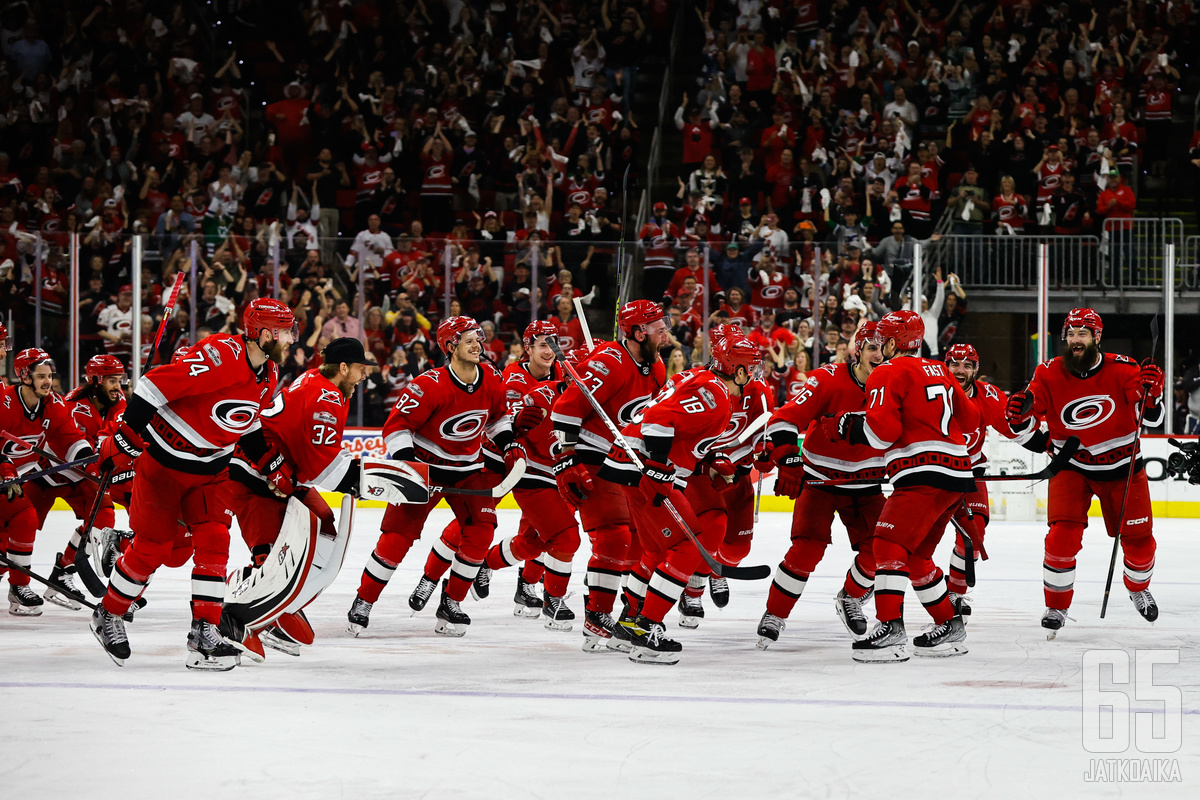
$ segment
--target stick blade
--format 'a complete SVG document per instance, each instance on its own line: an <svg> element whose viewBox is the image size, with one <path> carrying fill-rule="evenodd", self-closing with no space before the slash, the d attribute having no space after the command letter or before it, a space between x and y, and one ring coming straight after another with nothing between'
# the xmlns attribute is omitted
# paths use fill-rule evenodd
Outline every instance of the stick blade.
<svg viewBox="0 0 1200 800"><path fill-rule="evenodd" d="M500 499L512 491L525 474L527 466L525 459L517 459L508 475L491 492L492 496Z"/></svg>
<svg viewBox="0 0 1200 800"><path fill-rule="evenodd" d="M772 571L770 567L766 565L759 565L746 567L738 566L728 566L722 565L719 575L728 579L752 581L766 579L771 577Z"/></svg>
<svg viewBox="0 0 1200 800"><path fill-rule="evenodd" d="M1050 464L1047 468L1050 475L1056 474L1067 466L1072 458L1080 448L1080 439L1076 436L1070 436L1064 443L1053 457Z"/></svg>

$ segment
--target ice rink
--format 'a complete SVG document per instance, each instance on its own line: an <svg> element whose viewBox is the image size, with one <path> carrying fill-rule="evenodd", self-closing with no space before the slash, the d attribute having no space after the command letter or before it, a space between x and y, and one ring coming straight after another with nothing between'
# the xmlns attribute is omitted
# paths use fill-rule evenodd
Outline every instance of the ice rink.
<svg viewBox="0 0 1200 800"><path fill-rule="evenodd" d="M754 646L769 582L733 583L731 603L719 611L705 595L706 618L698 630L679 629L674 611L666 623L685 648L678 666L636 666L623 656L582 653L581 621L569 635L511 615L515 570L498 572L488 601L463 603L474 624L462 640L433 634L435 601L413 618L406 604L432 540L450 516L440 510L373 610L369 630L358 640L345 634L346 614L377 532L381 510L363 509L340 577L308 610L318 640L297 659L269 650L267 661L223 673L194 673L183 667L188 618L188 569L162 570L147 589L148 606L128 628L133 654L123 669L110 662L87 628L88 615L47 604L41 618L0 617L0 796L21 800L79 795L91 798L575 798L1044 797L1200 797L1200 583L1194 575L1200 552L1196 520L1158 520L1158 561L1152 588L1163 613L1153 627L1138 617L1117 575L1107 620L1098 619L1111 544L1093 520L1080 557L1073 618L1053 643L1040 628L1043 523L993 523L968 625L969 655L891 665L857 665L832 603L851 555L840 528L778 643L763 653ZM1179 665L1157 667L1153 682L1180 689L1183 733L1178 752L1151 754L1140 731L1124 754L1094 754L1085 749L1084 652L1110 648L1178 650ZM1175 759L1180 783L1088 782L1091 759ZM790 514L764 514L749 562L776 565L787 546ZM38 540L33 567L44 576L75 522L58 510ZM570 605L582 620L586 544L576 557ZM911 638L930 620L909 591L905 620ZM1126 685L1133 710L1163 708ZM516 512L500 511L502 535L515 533ZM247 553L236 536L231 564L245 563ZM946 568L949 536L937 561Z"/></svg>

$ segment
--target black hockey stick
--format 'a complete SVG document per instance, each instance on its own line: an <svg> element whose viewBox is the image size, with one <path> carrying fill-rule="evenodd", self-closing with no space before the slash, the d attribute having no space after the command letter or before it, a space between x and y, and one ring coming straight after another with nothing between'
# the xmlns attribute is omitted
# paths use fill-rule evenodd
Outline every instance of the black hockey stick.
<svg viewBox="0 0 1200 800"><path fill-rule="evenodd" d="M716 560L699 541L696 535L670 500L666 498L662 505L678 524L685 535L697 549L702 558L715 576L741 580L762 580L771 576L771 568L765 565L746 567L724 565ZM643 469L643 464L638 454L604 411L600 404L582 381L574 367L567 361L557 340L550 337L549 343L558 360L573 383L577 385L598 416L614 437L614 441L622 447L639 471Z"/></svg>
<svg viewBox="0 0 1200 800"><path fill-rule="evenodd" d="M1140 453L1140 438L1148 397L1144 395L1139 404L1137 424L1131 457L1122 498L1120 514L1118 520L1118 529L1114 539L1100 615L1101 620L1105 617L1115 570L1115 566L1125 521L1126 506ZM1153 356L1156 351L1159 337L1158 317L1157 313L1151 322L1152 343L1151 356L1143 362L1143 366L1152 363Z"/></svg>
<svg viewBox="0 0 1200 800"><path fill-rule="evenodd" d="M53 589L57 592L74 600L94 611L98 606L72 590L57 582L39 575L11 561L4 553L0 552L0 563L25 575Z"/></svg>
<svg viewBox="0 0 1200 800"><path fill-rule="evenodd" d="M36 472L20 476L7 482L0 483L0 492L10 486L24 483L54 474L73 469L78 469L94 462L98 459L98 454L93 454L84 458L64 463Z"/></svg>
<svg viewBox="0 0 1200 800"><path fill-rule="evenodd" d="M974 587L976 583L976 575L974 561L974 548L972 539L967 529L953 515L950 520L952 525L962 537L964 565L963 569L965 582L968 587ZM969 516L973 516L969 508L966 510Z"/></svg>
<svg viewBox="0 0 1200 800"><path fill-rule="evenodd" d="M80 545L76 549L73 563L81 580L90 593L96 597L101 597L107 592L107 587L96 572L91 563L88 555L86 542L81 540ZM90 509L88 517L81 533L81 538L85 537L90 539L92 528L109 486L113 470L109 468L102 474L96 496Z"/></svg>
<svg viewBox="0 0 1200 800"><path fill-rule="evenodd" d="M41 448L36 447L6 431L0 431L0 436L17 446L25 448L56 465L62 464L64 462L52 453ZM99 479L97 476L84 472L83 477L92 482L98 483Z"/></svg>

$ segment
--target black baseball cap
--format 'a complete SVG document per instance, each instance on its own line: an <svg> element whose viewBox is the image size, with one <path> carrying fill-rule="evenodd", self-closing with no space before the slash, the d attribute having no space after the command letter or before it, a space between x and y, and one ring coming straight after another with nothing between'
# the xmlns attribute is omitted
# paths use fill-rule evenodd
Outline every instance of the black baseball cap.
<svg viewBox="0 0 1200 800"><path fill-rule="evenodd" d="M362 341L352 337L341 337L330 342L325 348L322 355L324 364L338 364L342 363L355 364L364 364L368 363Z"/></svg>

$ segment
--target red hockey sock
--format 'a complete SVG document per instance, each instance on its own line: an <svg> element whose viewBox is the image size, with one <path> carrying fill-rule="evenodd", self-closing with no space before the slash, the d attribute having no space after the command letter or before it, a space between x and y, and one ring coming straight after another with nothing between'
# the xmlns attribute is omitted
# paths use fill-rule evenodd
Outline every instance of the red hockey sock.
<svg viewBox="0 0 1200 800"><path fill-rule="evenodd" d="M786 560L777 567L769 592L767 602L767 612L774 616L786 619L790 614L806 585L809 574L797 572L788 568Z"/></svg>
<svg viewBox="0 0 1200 800"><path fill-rule="evenodd" d="M873 543L873 551L877 567L875 578L875 594L876 616L881 621L902 620L904 593L909 582L907 564L910 554L903 546L877 537Z"/></svg>
<svg viewBox="0 0 1200 800"><path fill-rule="evenodd" d="M868 542L862 546L847 572L843 585L843 589L848 596L858 599L864 598L874 588L875 568L875 561L871 543Z"/></svg>
<svg viewBox="0 0 1200 800"><path fill-rule="evenodd" d="M1152 535L1148 535L1134 539L1122 537L1121 542L1123 553L1124 574L1123 579L1127 590L1131 592L1139 592L1148 588L1152 575L1155 561L1156 543Z"/></svg>
<svg viewBox="0 0 1200 800"><path fill-rule="evenodd" d="M435 582L439 581L450 567L454 560L458 549L456 545L447 542L444 536L435 541L428 556L424 569L424 576Z"/></svg>

